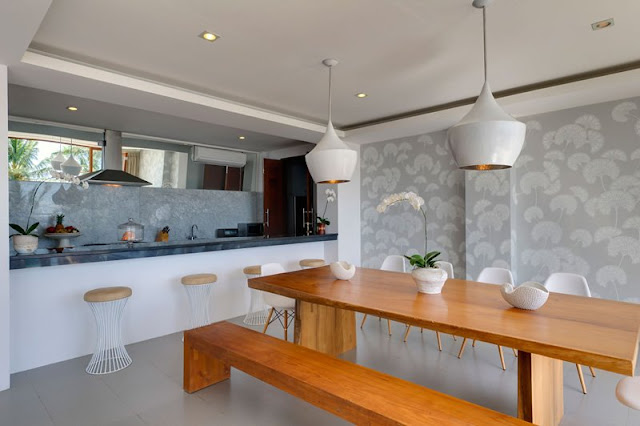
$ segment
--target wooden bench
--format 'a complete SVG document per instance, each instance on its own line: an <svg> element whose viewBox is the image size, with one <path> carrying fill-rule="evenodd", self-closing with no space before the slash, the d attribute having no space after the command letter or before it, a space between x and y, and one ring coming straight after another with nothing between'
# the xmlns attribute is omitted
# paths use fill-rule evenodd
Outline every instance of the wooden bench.
<svg viewBox="0 0 640 426"><path fill-rule="evenodd" d="M184 391L191 393L230 377L230 366L235 368L334 414L356 424L395 425L525 425L530 423L506 415L343 360L226 322L219 322L208 326L186 331L184 335Z"/></svg>

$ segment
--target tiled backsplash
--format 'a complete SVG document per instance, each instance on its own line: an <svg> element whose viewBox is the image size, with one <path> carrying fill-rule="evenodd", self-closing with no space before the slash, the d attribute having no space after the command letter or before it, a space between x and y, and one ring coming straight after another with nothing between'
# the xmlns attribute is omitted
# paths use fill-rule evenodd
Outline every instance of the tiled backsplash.
<svg viewBox="0 0 640 426"><path fill-rule="evenodd" d="M118 238L117 227L131 218L145 226L145 241L154 241L158 231L165 226L170 226L170 240L185 240L193 224L198 225L198 238L214 238L217 228L236 228L238 223L261 221L260 214L262 210L258 204L262 199L261 194L249 192L128 187L113 187L92 185L86 190L71 184L44 183L38 192L31 222L41 222L37 233L41 236L39 248L54 247L56 243L42 236L46 227L55 225L55 214L65 214L64 225L77 227L83 235L72 241L74 245L97 243L114 243ZM24 227L29 213L30 201L38 182L26 182L10 181L9 189L10 223L16 223Z"/></svg>

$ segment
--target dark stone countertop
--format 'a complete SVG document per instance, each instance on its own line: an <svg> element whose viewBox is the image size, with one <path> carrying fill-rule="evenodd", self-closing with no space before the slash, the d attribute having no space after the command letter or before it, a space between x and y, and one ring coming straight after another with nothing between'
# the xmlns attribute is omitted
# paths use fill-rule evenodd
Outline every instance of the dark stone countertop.
<svg viewBox="0 0 640 426"><path fill-rule="evenodd" d="M330 241L337 240L338 234L265 238L261 237L246 237L188 240L181 241L136 243L131 247L125 243L89 246L81 246L66 250L62 253L52 253L41 249L30 255L14 255L10 257L10 269L17 269L97 262L183 254L239 249L257 247L294 244L301 243Z"/></svg>

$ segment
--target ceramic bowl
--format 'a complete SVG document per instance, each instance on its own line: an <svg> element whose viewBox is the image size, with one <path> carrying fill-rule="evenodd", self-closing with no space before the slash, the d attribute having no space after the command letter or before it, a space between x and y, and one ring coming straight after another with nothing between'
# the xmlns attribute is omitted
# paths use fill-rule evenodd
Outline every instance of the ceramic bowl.
<svg viewBox="0 0 640 426"><path fill-rule="evenodd" d="M335 278L341 280L348 280L354 276L356 271L356 266L345 261L337 261L339 262L334 262L330 264L330 269Z"/></svg>
<svg viewBox="0 0 640 426"><path fill-rule="evenodd" d="M540 283L530 281L524 283L516 288L512 284L506 283L502 286L501 291L502 296L508 303L517 308L529 310L534 310L538 309L546 303L550 292Z"/></svg>

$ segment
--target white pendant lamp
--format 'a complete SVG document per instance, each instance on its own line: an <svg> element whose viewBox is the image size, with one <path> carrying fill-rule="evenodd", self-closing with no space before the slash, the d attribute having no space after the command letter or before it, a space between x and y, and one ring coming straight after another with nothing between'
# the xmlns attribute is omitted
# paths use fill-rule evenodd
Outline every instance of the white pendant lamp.
<svg viewBox="0 0 640 426"><path fill-rule="evenodd" d="M65 163L65 159L64 156L61 151L61 143L60 141L59 151L51 160L51 165L54 170L59 171L61 170L61 166L64 161Z"/></svg>
<svg viewBox="0 0 640 426"><path fill-rule="evenodd" d="M486 23L486 7L492 0L473 0L473 6L482 9L483 13L484 84L479 97L469 113L458 123L449 129L448 136L449 143L455 160L461 169L472 170L492 170L509 168L513 166L522 149L527 125L516 120L500 108L492 94L487 78Z"/></svg>
<svg viewBox="0 0 640 426"><path fill-rule="evenodd" d="M77 162L73 156L73 143L71 140L71 152L69 158L61 164L62 171L67 174L72 176L76 176L80 174L81 170L81 165Z"/></svg>
<svg viewBox="0 0 640 426"><path fill-rule="evenodd" d="M333 126L331 116L331 84L332 80L331 71L332 67L338 64L338 61L334 59L324 59L323 64L329 68L329 119L326 132L314 149L305 156L306 163L313 180L317 183L321 183L336 184L349 182L355 169L357 162L357 152L348 148L348 146L338 137Z"/></svg>

